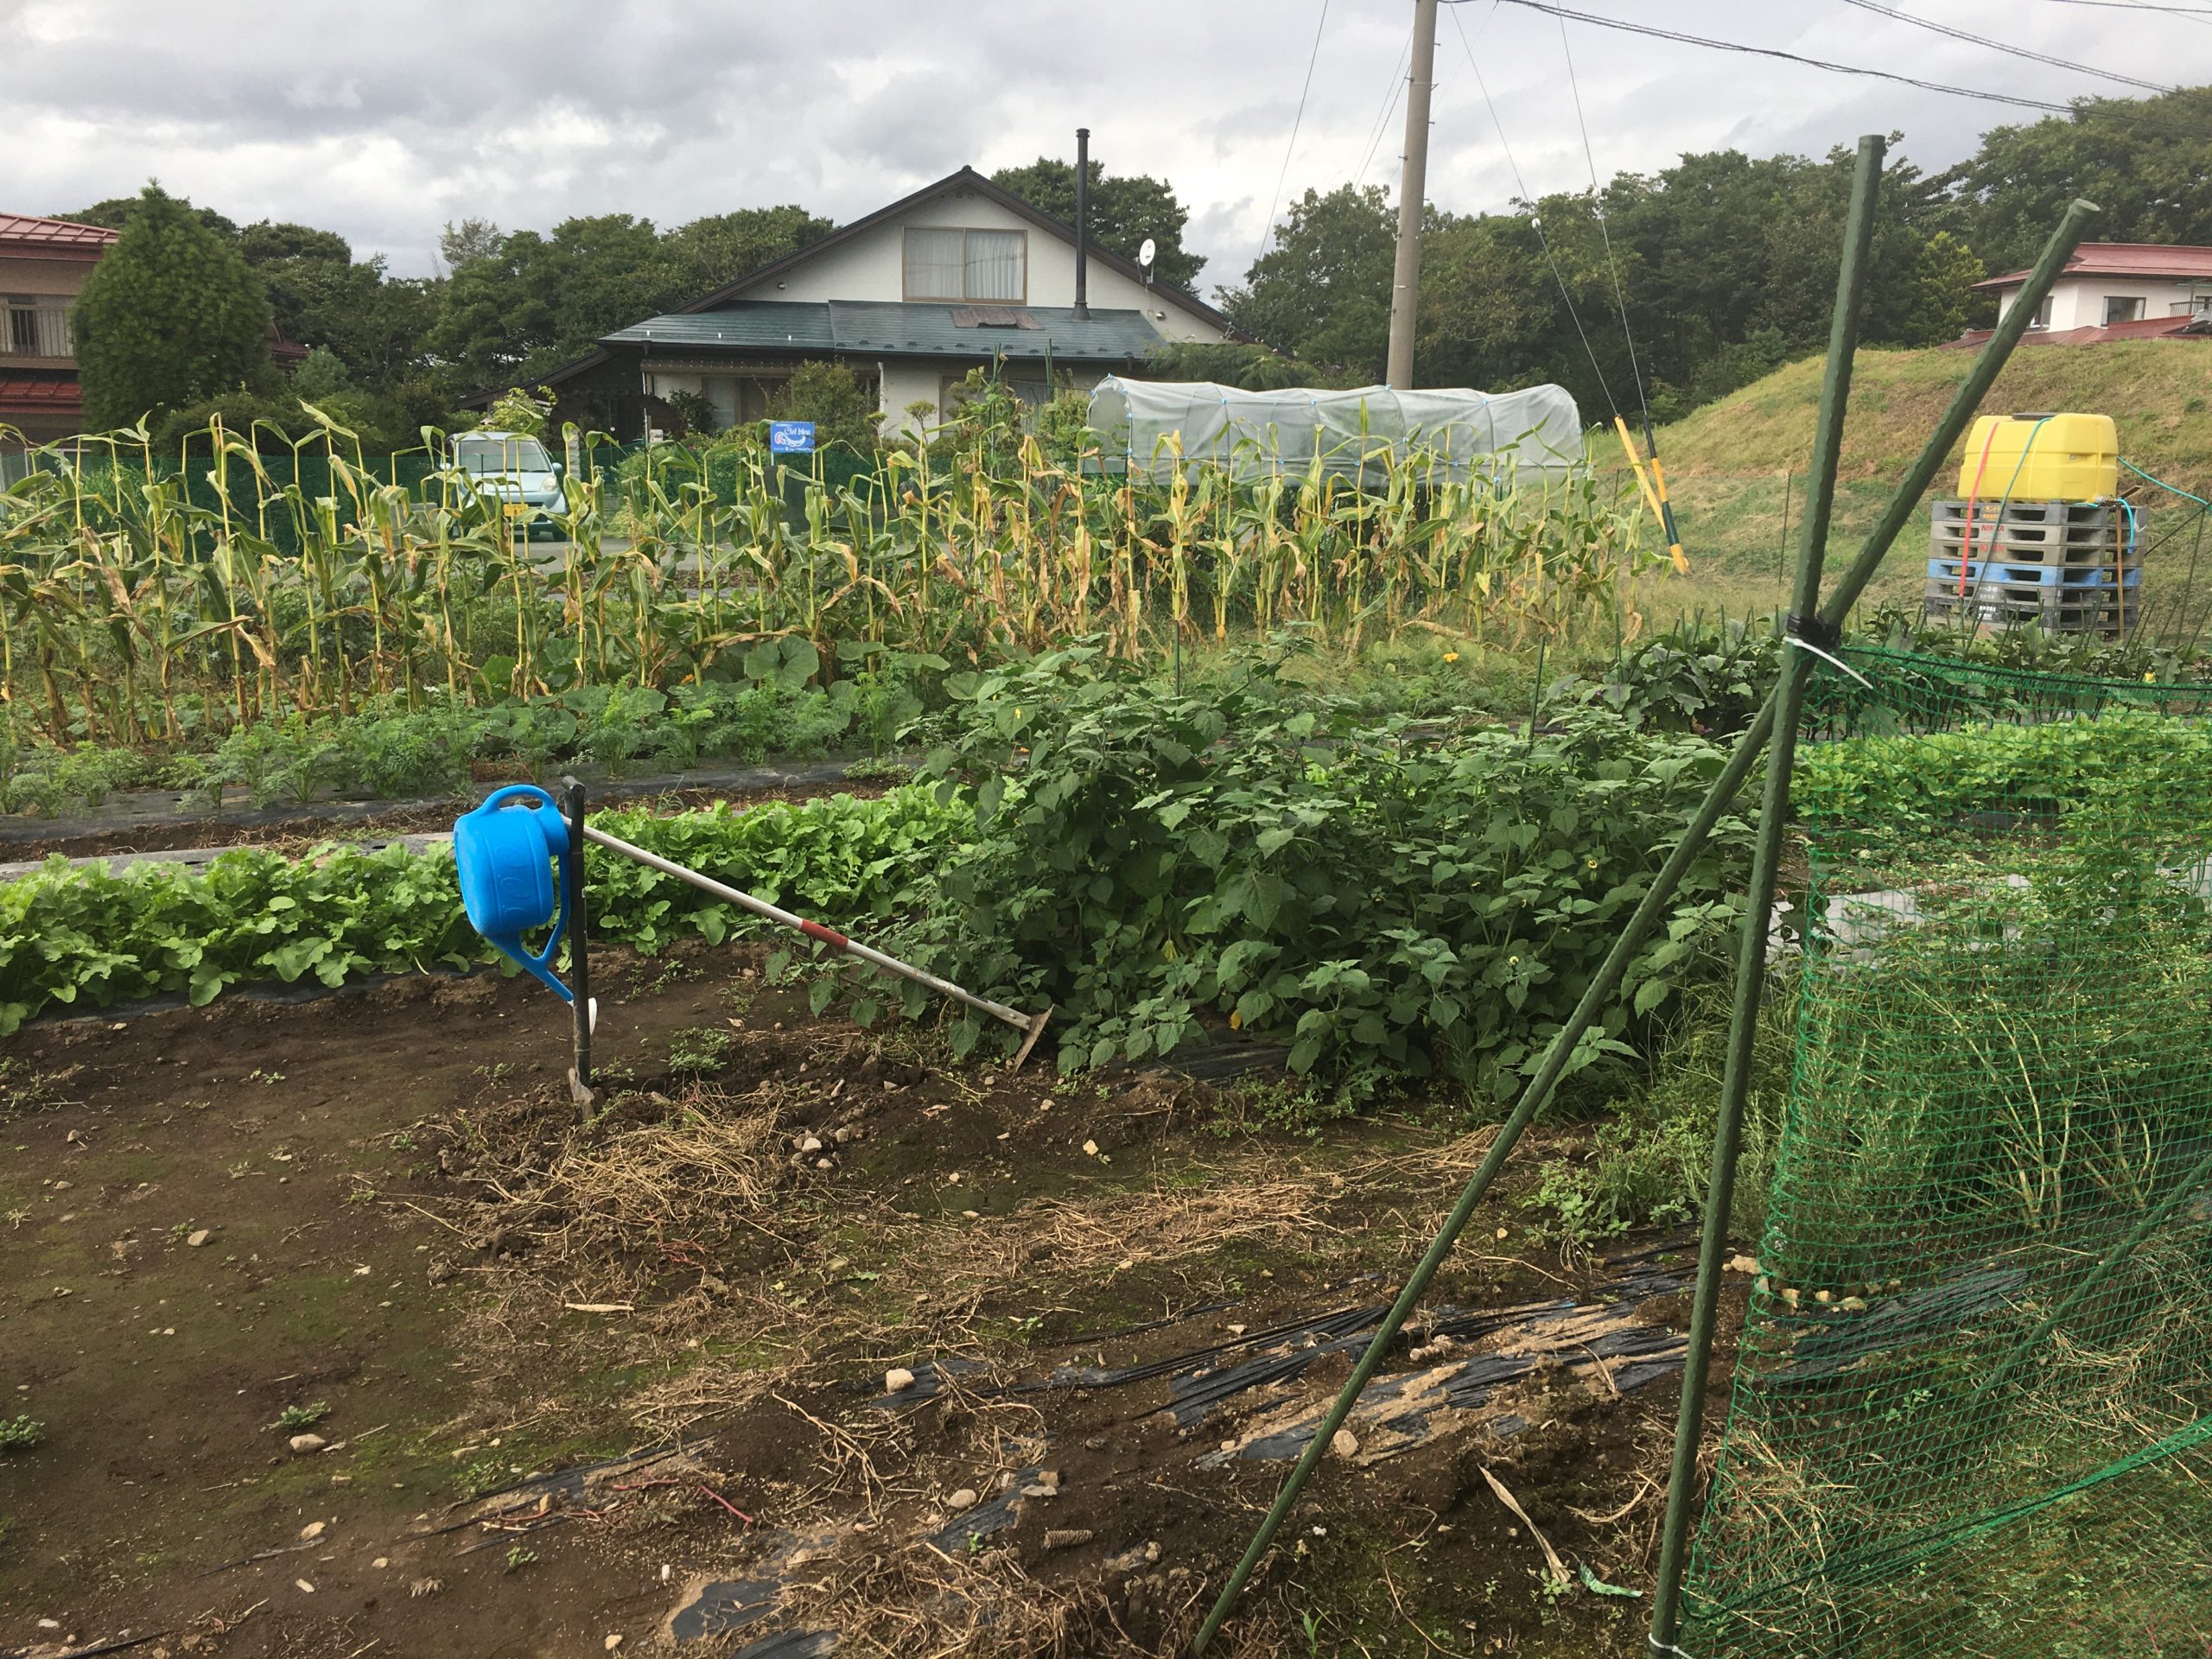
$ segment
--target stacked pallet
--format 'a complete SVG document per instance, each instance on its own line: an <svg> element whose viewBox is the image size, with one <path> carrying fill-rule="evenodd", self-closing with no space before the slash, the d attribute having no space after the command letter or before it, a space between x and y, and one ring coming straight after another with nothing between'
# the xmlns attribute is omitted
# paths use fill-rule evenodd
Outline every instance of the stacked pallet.
<svg viewBox="0 0 2212 1659"><path fill-rule="evenodd" d="M1930 619L1963 620L1999 628L2034 623L2047 632L2119 634L2133 621L2139 605L2140 565L2120 502L2110 498L2089 501L2049 500L1980 502L1940 500L1934 504L1926 607Z"/></svg>

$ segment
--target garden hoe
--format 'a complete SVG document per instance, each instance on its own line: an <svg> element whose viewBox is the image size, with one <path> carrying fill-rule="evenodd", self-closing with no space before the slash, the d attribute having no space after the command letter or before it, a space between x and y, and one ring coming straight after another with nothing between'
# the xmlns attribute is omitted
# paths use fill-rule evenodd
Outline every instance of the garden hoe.
<svg viewBox="0 0 2212 1659"><path fill-rule="evenodd" d="M589 1004L582 919L582 843L595 843L767 919L970 1007L1024 1033L1012 1064L1020 1068L1037 1045L1052 1011L1050 1006L1032 1016L975 994L938 976L583 823L582 788L569 785L566 813L543 788L524 785L502 788L455 823L454 849L467 919L489 943L574 1007L581 994L587 999L576 1023L577 1085L588 1085L588 1043L596 1008ZM573 919L577 936L571 944L577 988L572 991L552 970L550 959ZM535 955L523 948L521 935L550 924L552 931Z"/></svg>

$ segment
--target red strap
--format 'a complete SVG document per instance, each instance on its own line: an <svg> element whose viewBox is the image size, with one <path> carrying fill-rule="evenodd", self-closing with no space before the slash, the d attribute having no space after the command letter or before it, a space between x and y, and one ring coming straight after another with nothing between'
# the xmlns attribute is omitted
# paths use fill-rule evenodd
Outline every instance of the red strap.
<svg viewBox="0 0 2212 1659"><path fill-rule="evenodd" d="M803 919L799 923L800 931L840 950L849 947L849 941L847 936L817 922Z"/></svg>

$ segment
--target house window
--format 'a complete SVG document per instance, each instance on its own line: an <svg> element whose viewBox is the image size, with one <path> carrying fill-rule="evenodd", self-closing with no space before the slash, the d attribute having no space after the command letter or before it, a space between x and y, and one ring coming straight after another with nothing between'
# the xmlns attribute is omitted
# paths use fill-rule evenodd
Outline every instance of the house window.
<svg viewBox="0 0 2212 1659"><path fill-rule="evenodd" d="M1026 232L912 227L905 231L903 296L909 302L1020 304L1026 301Z"/></svg>
<svg viewBox="0 0 2212 1659"><path fill-rule="evenodd" d="M2036 328L2046 328L2050 326L2053 303L2052 296L2046 295L2034 314L2030 327Z"/></svg>
<svg viewBox="0 0 2212 1659"><path fill-rule="evenodd" d="M2107 296L2103 306L2103 323L2108 326L2114 323L2133 321L2142 319L2145 302L2141 296Z"/></svg>

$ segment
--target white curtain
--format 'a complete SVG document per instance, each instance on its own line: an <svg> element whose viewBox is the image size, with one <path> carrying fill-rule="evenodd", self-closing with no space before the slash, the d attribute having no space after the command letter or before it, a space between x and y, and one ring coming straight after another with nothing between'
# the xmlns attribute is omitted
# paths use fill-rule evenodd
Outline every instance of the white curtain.
<svg viewBox="0 0 2212 1659"><path fill-rule="evenodd" d="M1020 232L966 232L966 297L971 301L1019 302L1025 298L1024 237Z"/></svg>
<svg viewBox="0 0 2212 1659"><path fill-rule="evenodd" d="M907 228L904 236L904 291L906 300L958 300L963 297L963 244L965 232L958 229Z"/></svg>

